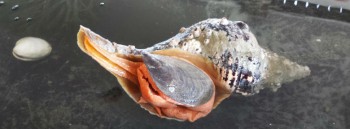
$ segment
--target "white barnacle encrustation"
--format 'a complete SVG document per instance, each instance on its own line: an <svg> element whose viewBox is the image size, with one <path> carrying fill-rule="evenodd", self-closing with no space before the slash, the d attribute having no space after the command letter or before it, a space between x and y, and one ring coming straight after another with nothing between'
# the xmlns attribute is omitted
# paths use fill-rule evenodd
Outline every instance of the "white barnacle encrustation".
<svg viewBox="0 0 350 129"><path fill-rule="evenodd" d="M227 25L229 23L227 19L228 18L223 17L220 22L221 25Z"/></svg>
<svg viewBox="0 0 350 129"><path fill-rule="evenodd" d="M174 47L178 46L179 41L178 40L174 38L175 39L171 39L169 43L170 46L174 48Z"/></svg>
<svg viewBox="0 0 350 129"><path fill-rule="evenodd" d="M185 27L181 27L179 30L179 33L183 33L187 30L186 29Z"/></svg>
<svg viewBox="0 0 350 129"><path fill-rule="evenodd" d="M195 38L199 37L201 33L201 31L200 27L196 27L193 31L193 34Z"/></svg>
<svg viewBox="0 0 350 129"><path fill-rule="evenodd" d="M210 40L211 39L204 39L204 43L205 45L209 44Z"/></svg>
<svg viewBox="0 0 350 129"><path fill-rule="evenodd" d="M205 34L206 38L210 38L212 34L212 30L210 29L206 29L205 28L206 32Z"/></svg>

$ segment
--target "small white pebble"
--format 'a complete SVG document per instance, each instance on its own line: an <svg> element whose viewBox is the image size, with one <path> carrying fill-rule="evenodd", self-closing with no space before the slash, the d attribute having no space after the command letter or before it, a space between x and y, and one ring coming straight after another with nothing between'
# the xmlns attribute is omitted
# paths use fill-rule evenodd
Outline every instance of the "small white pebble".
<svg viewBox="0 0 350 129"><path fill-rule="evenodd" d="M17 41L15 47L13 48L13 52L12 52L14 57L20 60L27 61L33 61L41 59L49 55L50 54L52 49L50 44L46 41L42 39L34 37L24 37Z"/></svg>
<svg viewBox="0 0 350 129"><path fill-rule="evenodd" d="M17 4L13 6L12 6L11 10L15 10L19 8L19 5Z"/></svg>
<svg viewBox="0 0 350 129"><path fill-rule="evenodd" d="M32 21L32 18L29 17L25 20L28 22Z"/></svg>
<svg viewBox="0 0 350 129"><path fill-rule="evenodd" d="M18 16L14 18L14 21L17 21L21 18L19 17Z"/></svg>

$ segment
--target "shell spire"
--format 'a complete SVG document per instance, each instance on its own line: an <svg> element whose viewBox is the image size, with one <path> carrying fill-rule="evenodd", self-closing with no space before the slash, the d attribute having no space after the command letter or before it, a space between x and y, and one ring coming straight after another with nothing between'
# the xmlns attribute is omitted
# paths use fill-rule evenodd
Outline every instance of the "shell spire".
<svg viewBox="0 0 350 129"><path fill-rule="evenodd" d="M268 84L264 86L270 88L275 91L284 83L291 82L295 80L303 78L309 75L310 75L311 71L310 71L309 67L300 65L282 56L280 56L275 53L269 52L267 57L269 60L269 64L267 68L266 67L267 73L266 72L265 82Z"/></svg>

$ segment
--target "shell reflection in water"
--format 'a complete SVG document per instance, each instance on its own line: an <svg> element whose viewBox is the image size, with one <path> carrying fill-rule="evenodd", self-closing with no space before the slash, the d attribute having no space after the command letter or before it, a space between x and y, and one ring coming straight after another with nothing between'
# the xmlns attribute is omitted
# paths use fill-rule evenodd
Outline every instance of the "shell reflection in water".
<svg viewBox="0 0 350 129"><path fill-rule="evenodd" d="M225 18L220 19L208 19L195 24L187 28L182 28L180 33L169 39L148 48L142 49L137 49L133 46L127 46L111 42L98 35L86 28L81 26L78 36L78 46L110 72L115 75L123 88L134 101L140 104L143 108L160 117L179 120L187 120L192 122L207 115L213 109L233 93L245 95L252 95L259 92L263 88L277 89L281 83L289 82L306 76L310 74L310 69L306 66L302 66L285 58L260 47L255 37L250 31L248 25L240 21L230 21ZM271 85L262 85L264 82Z"/></svg>

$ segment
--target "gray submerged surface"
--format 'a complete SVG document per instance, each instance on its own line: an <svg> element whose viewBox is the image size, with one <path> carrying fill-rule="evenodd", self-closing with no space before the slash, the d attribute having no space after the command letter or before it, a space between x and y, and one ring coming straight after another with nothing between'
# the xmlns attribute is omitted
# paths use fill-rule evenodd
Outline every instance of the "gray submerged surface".
<svg viewBox="0 0 350 129"><path fill-rule="evenodd" d="M31 0L27 1L15 0L4 0L0 7L0 129L16 128L39 129L59 129L63 128L82 129L153 128L225 128L318 129L350 129L350 12L345 10L340 14L334 11L328 12L325 6L317 10L313 6L307 9L303 6L294 7L290 1L286 6L279 0L265 0L257 2L242 0L231 1L189 0L105 0L102 7L99 0ZM97 33L112 41L123 44L132 44L139 48L145 48L175 35L182 26L186 27L208 18L220 18L225 16L230 20L238 20L245 21L253 32L261 46L301 64L309 66L311 70L311 75L303 79L284 84L277 92L266 89L256 95L248 97L234 95L227 99L207 116L193 123L173 121L162 119L150 114L133 101L120 87L116 79L96 62L80 50L76 44L76 35L80 25L87 26ZM19 61L12 56L12 50L17 40L26 36L40 37L51 43L53 50L49 56L42 60L31 62ZM10 9L17 4L20 6L14 10Z"/></svg>

